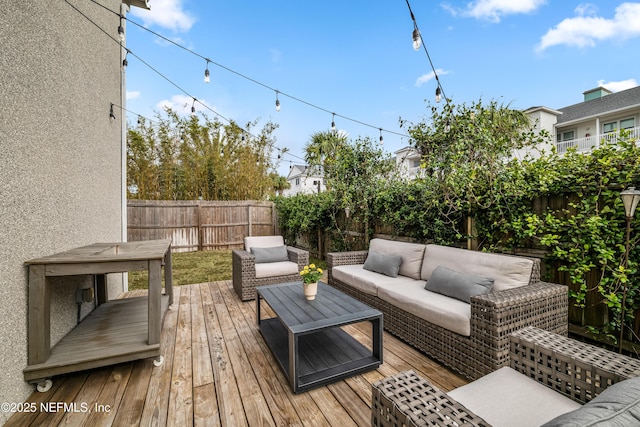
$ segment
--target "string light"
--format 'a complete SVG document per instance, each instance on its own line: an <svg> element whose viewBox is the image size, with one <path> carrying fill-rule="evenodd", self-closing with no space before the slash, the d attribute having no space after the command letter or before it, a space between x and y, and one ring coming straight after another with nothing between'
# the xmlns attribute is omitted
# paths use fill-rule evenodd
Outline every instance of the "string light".
<svg viewBox="0 0 640 427"><path fill-rule="evenodd" d="M331 130L335 132L336 131L335 118L335 113L332 113L332 119L331 126Z"/></svg>
<svg viewBox="0 0 640 427"><path fill-rule="evenodd" d="M423 40L420 32L414 15L410 5L409 0L405 0L408 8L414 25L414 29L412 34L413 44L413 48L417 51L422 46L426 54L434 75L437 85L435 96L436 103L440 103L443 97L448 104L449 101L444 92L435 68L425 44Z"/></svg>
<svg viewBox="0 0 640 427"><path fill-rule="evenodd" d="M280 102L278 98L278 95L279 91L277 90L275 91L276 95L276 99L275 103L276 111L278 111L279 112L281 108L280 106Z"/></svg>
<svg viewBox="0 0 640 427"><path fill-rule="evenodd" d="M381 128L379 129L380 133L379 141L380 145L383 145L384 144L384 140L382 135L382 131L383 129Z"/></svg>
<svg viewBox="0 0 640 427"><path fill-rule="evenodd" d="M123 25L122 26L123 20L123 15L119 15L120 19L119 25L117 29L117 31L121 42L122 40L122 43L125 39L125 33Z"/></svg>
<svg viewBox="0 0 640 427"><path fill-rule="evenodd" d="M196 99L197 98L193 97L193 101L191 109L191 115L194 116L196 115L196 111L195 106Z"/></svg>
<svg viewBox="0 0 640 427"><path fill-rule="evenodd" d="M126 49L125 54L125 56L123 60L122 65L125 69L128 65L127 54L128 56L129 51L130 50Z"/></svg>
<svg viewBox="0 0 640 427"><path fill-rule="evenodd" d="M112 102L110 105L110 112L109 116L112 121L115 121L116 119L116 117L114 113L114 105Z"/></svg>
<svg viewBox="0 0 640 427"><path fill-rule="evenodd" d="M210 59L207 59L205 72L204 73L204 82L206 83L210 83L210 72L208 68L209 60Z"/></svg>

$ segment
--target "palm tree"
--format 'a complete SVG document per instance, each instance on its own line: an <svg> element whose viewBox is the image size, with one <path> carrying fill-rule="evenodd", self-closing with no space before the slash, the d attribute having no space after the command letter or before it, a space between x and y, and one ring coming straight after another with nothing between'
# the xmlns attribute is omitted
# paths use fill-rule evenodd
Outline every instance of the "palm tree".
<svg viewBox="0 0 640 427"><path fill-rule="evenodd" d="M338 147L346 144L348 135L343 131L335 131L322 131L312 134L311 138L305 146L305 160L309 166L325 166L325 163L335 158Z"/></svg>

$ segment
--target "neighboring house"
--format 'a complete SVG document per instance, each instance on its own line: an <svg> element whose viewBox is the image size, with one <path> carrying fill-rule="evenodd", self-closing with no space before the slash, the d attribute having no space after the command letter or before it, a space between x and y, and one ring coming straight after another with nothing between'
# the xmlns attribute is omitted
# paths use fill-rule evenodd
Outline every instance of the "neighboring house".
<svg viewBox="0 0 640 427"><path fill-rule="evenodd" d="M286 196L291 196L299 193L310 194L326 191L326 187L324 181L324 175L321 167L318 166L312 167L305 165L292 165L287 179L291 186L289 189L284 190L283 195Z"/></svg>
<svg viewBox="0 0 640 427"><path fill-rule="evenodd" d="M601 86L585 92L583 102L555 110L544 107L532 107L525 111L535 122L538 130L544 129L549 132L556 147L558 153L565 153L569 147L575 147L579 151L587 151L601 144L604 139L615 142L621 129L627 130L636 138L640 138L640 86L614 93Z"/></svg>
<svg viewBox="0 0 640 427"><path fill-rule="evenodd" d="M0 17L0 43L3 47L0 65L0 240L0 285L2 291L0 329L0 401L22 403L35 388L24 381L23 370L27 365L28 270L25 261L97 242L116 242L126 239L126 159L125 118L122 108L125 104L123 49L118 42L119 15L129 9L119 0L101 0L97 1L13 1ZM77 286L93 282L91 277L75 275L73 280L56 280L51 290L51 346L76 325L77 308L75 296ZM109 275L109 296L113 298L121 293L125 286L122 275ZM93 309L93 302L81 306L82 317ZM13 414L4 410L0 417L0 426ZM145 7L144 0L135 3Z"/></svg>
<svg viewBox="0 0 640 427"><path fill-rule="evenodd" d="M421 163L421 156L418 151L411 147L405 147L393 153L396 155L396 163L402 177L408 179L413 179L420 175L425 171L420 167Z"/></svg>

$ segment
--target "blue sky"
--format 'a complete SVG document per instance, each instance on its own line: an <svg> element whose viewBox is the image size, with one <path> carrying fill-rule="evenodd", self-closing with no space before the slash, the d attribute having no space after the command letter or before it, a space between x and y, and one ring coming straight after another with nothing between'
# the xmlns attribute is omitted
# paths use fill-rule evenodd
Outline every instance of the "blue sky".
<svg viewBox="0 0 640 427"><path fill-rule="evenodd" d="M406 0L297 2L288 0L263 1L149 0L150 12L133 7L127 18L212 61L209 65L211 83L203 83L206 60L174 45L129 22L127 26L126 46L135 56L128 56L126 109L150 118L166 104L188 115L195 96L197 110L216 117L208 108L242 125L258 119L258 130L269 120L279 124L276 146L290 149L277 171L286 176L290 164L302 163L304 145L315 132L329 130L334 112L336 127L354 138L368 135L377 141L383 128L384 148L391 153L407 145L406 131L398 126L400 117L414 124L427 118L437 85L425 51L413 51L411 38L413 27ZM557 109L583 101L583 92L601 85L617 92L640 84L640 3L605 0L586 2L566 0L503 0L443 1L411 0L411 7L446 96L455 104L496 100L520 109L542 105ZM275 110L276 90L282 111ZM135 57L139 57L161 74L155 72Z"/></svg>

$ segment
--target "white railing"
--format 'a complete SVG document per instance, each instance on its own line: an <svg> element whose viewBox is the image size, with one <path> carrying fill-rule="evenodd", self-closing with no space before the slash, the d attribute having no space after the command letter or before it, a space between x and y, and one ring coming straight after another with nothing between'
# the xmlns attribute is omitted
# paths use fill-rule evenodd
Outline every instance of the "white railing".
<svg viewBox="0 0 640 427"><path fill-rule="evenodd" d="M611 133L602 134L598 137L592 136L559 142L556 143L557 152L562 154L567 152L570 147L576 147L576 151L588 151L600 145L602 141L606 139L609 143L616 144L620 135L619 132L609 132ZM626 130L630 132L630 137L638 140L640 144L640 127L637 127Z"/></svg>

